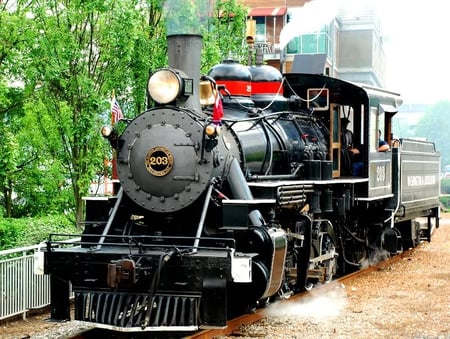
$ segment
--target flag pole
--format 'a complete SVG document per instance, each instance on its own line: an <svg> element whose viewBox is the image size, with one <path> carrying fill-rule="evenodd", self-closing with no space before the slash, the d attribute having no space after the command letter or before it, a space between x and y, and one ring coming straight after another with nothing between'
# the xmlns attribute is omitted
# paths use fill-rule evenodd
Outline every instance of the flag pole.
<svg viewBox="0 0 450 339"><path fill-rule="evenodd" d="M116 90L112 89L111 102L111 123L114 124L115 122L114 120L113 107L115 99L115 91Z"/></svg>
<svg viewBox="0 0 450 339"><path fill-rule="evenodd" d="M119 182L117 166L117 153L115 148L113 148L112 151L112 177L111 175L113 191L112 189L113 196L114 195L116 195L118 191L117 183ZM115 120L114 116L113 107L115 100L115 91L116 90L112 89L111 108L111 123L115 125Z"/></svg>

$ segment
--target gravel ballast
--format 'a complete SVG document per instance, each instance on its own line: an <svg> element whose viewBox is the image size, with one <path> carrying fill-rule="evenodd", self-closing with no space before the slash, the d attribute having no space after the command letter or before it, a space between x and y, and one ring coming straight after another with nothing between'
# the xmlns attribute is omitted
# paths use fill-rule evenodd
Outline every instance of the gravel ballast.
<svg viewBox="0 0 450 339"><path fill-rule="evenodd" d="M450 214L446 213L442 215L440 228L434 231L431 243L423 243L408 255L391 264L383 265L378 269L343 283L335 283L329 288L310 291L308 297L295 302L270 305L264 312L265 318L253 324L245 326L228 338L348 338L403 338L450 339ZM26 320L3 321L0 325L0 339L25 338L64 338L80 330L74 322L58 323L45 321L49 313L31 316Z"/></svg>

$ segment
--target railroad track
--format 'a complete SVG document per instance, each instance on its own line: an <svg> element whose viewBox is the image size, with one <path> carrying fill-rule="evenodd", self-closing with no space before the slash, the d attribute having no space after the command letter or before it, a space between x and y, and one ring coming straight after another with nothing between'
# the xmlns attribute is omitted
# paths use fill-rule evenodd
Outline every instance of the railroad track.
<svg viewBox="0 0 450 339"><path fill-rule="evenodd" d="M210 339L218 337L234 336L238 336L242 327L259 321L267 317L266 308L259 308L253 313L246 314L233 319L227 322L227 327L222 329L207 329L201 330L195 333L184 336L178 335L186 339ZM374 271L382 269L387 266L391 265L405 257L409 256L414 249L402 252L401 254L389 258L380 262L334 280L330 283L319 285L313 288L314 295L321 293L325 294L328 291L335 289L349 281L360 277ZM130 335L124 334L121 335L114 332L113 336L109 336L110 331L106 331L98 329L92 329L72 337L70 339L116 338L114 339L131 338L149 338L149 333L142 333ZM286 305L289 303L294 303L306 298L311 297L311 292L304 292L293 296L288 299L277 301L271 307ZM161 333L157 337L166 338L172 338L179 336L176 334ZM416 249L422 245L420 244Z"/></svg>
<svg viewBox="0 0 450 339"><path fill-rule="evenodd" d="M227 324L227 328L223 329L214 329L202 330L184 338L187 339L209 339L224 336L230 336L234 334L239 334L240 328L245 325L251 324L261 320L267 316L265 313L266 308L260 308L255 311L255 313L250 314L246 314L231 320ZM423 244L419 244L416 248L404 251L398 255L389 258L383 261L339 278L329 283L316 286L313 289L316 295L319 291L324 293L337 287L341 284L360 277L369 273L375 271L392 264L410 255L412 251L420 247ZM302 299L310 296L310 292L302 292L291 297L288 299L275 302L280 305L297 302Z"/></svg>

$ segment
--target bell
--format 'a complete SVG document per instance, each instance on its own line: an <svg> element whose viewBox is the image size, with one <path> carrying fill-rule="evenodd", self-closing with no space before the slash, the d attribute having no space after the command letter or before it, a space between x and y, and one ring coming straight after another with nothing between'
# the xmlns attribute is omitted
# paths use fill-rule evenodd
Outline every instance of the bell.
<svg viewBox="0 0 450 339"><path fill-rule="evenodd" d="M213 105L215 102L216 95L215 91L216 92L213 88L213 84L210 81L206 80L202 80L204 81L200 81L200 102L201 106L206 106Z"/></svg>

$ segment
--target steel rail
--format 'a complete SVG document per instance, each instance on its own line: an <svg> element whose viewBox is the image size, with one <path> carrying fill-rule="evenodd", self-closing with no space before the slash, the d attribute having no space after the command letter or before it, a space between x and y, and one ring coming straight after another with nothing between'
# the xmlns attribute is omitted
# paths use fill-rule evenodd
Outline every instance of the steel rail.
<svg viewBox="0 0 450 339"><path fill-rule="evenodd" d="M264 313L265 308L259 308L253 313L246 314L238 317L227 322L227 327L222 329L205 329L183 338L188 339L210 339L222 336L228 336L239 335L240 328L244 325L248 325L259 321L267 317ZM380 269L385 266L393 264L408 256L410 256L413 251L421 247L423 243L421 243L414 248L406 250L399 254L388 258L382 261L336 279L328 283L316 286L311 290L315 292L320 291L324 292L336 288L337 285L363 276ZM307 291L292 296L289 299L276 301L275 303L283 304L298 301L303 298L307 298L311 296L309 292Z"/></svg>

